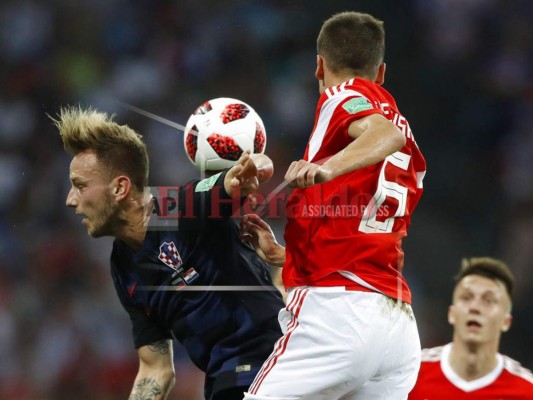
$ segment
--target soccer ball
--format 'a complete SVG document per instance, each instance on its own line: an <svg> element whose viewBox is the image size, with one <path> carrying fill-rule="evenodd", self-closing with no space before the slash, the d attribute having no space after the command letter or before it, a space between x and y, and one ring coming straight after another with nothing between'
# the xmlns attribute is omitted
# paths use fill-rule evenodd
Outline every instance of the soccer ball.
<svg viewBox="0 0 533 400"><path fill-rule="evenodd" d="M188 119L184 132L184 146L189 159L200 171L218 171L233 166L244 151L248 150L252 153L263 153L266 145L266 134L264 125L260 117L251 106L244 102L236 99L223 97L210 100L200 105Z"/></svg>

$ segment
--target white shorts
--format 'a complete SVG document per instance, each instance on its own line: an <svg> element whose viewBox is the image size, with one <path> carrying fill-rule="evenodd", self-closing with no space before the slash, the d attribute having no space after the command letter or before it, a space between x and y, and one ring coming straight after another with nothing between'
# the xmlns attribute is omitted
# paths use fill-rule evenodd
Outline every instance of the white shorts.
<svg viewBox="0 0 533 400"><path fill-rule="evenodd" d="M375 400L379 399L394 400L404 400L415 383L420 365L421 348L416 322L410 305L396 301L381 294L346 290L342 287L304 287L292 289L289 293L286 307L279 312L279 320L284 335L278 340L270 357L266 361L243 399L252 400L294 400L298 399L315 400Z"/></svg>

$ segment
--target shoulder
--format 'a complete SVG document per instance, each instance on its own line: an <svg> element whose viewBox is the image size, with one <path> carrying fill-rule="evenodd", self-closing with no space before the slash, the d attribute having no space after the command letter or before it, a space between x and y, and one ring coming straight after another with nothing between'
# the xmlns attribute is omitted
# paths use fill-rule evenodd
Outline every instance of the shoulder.
<svg viewBox="0 0 533 400"><path fill-rule="evenodd" d="M322 93L317 111L322 116L329 116L332 118L338 117L351 119L358 118L374 113L381 113L379 106L379 102L375 101L372 91L362 85L354 84L354 78L337 86L329 87Z"/></svg>
<svg viewBox="0 0 533 400"><path fill-rule="evenodd" d="M438 346L438 347L422 349L421 360L423 362L439 362L443 358L442 357L444 346Z"/></svg>
<svg viewBox="0 0 533 400"><path fill-rule="evenodd" d="M504 369L512 375L521 380L525 381L533 390L533 373L528 369L524 367L517 361L507 356L502 355Z"/></svg>

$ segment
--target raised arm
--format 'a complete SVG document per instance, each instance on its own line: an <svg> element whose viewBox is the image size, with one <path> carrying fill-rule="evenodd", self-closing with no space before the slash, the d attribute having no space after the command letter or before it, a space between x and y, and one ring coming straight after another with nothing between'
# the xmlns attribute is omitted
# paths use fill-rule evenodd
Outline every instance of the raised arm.
<svg viewBox="0 0 533 400"><path fill-rule="evenodd" d="M315 184L329 181L343 174L381 162L388 156L401 149L405 144L406 138L395 125L380 114L373 114L350 123L348 133L355 140L321 165L302 160L293 162L286 173L285 180L293 187L308 187Z"/></svg>
<svg viewBox="0 0 533 400"><path fill-rule="evenodd" d="M139 361L139 370L135 380L129 400L161 400L166 399L174 385L175 379L173 360L172 340L162 340L148 345L143 346L138 349Z"/></svg>

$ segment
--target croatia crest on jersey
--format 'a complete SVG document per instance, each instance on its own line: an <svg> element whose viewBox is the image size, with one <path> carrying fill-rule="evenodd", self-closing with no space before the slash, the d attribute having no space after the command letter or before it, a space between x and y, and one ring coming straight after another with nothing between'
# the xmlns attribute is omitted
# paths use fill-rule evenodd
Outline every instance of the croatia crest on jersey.
<svg viewBox="0 0 533 400"><path fill-rule="evenodd" d="M160 252L158 258L166 265L176 271L180 268L182 264L182 260L173 241L169 243L165 242L160 246Z"/></svg>

